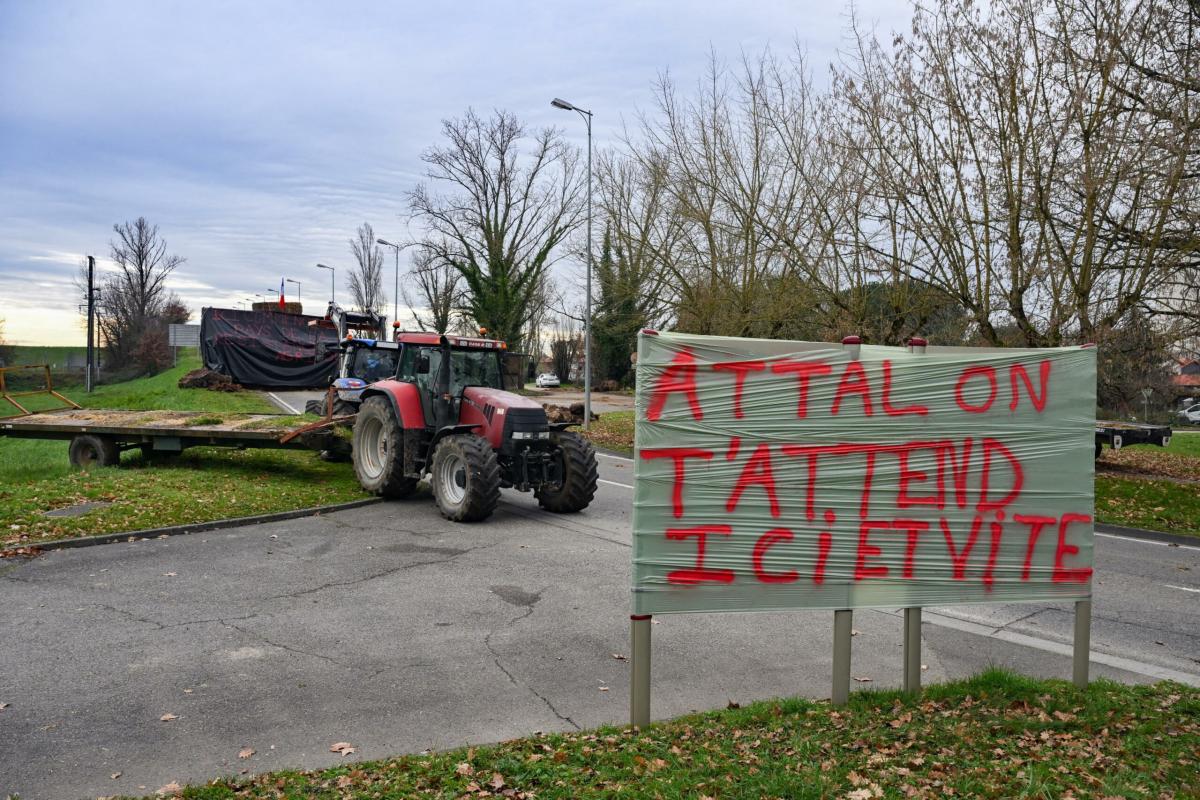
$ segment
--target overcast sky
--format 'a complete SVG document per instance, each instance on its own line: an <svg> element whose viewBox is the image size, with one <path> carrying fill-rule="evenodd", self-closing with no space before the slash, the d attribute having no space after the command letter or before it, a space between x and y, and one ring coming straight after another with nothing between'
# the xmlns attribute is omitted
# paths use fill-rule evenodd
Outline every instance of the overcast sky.
<svg viewBox="0 0 1200 800"><path fill-rule="evenodd" d="M170 282L199 319L200 306L233 304L278 286L282 276L300 280L307 312L320 313L329 294L328 274L314 264L350 265L348 239L365 220L384 238L405 238L403 193L421 178L420 152L438 140L440 121L467 110L510 109L531 126L558 125L583 145L583 122L548 105L555 95L594 110L596 146L602 146L651 101L651 83L664 70L688 87L700 76L711 50L729 61L768 45L786 50L796 38L806 46L819 78L845 41L850 4L844 0L647 2L359 3L297 2L28 2L0 0L0 308L9 341L20 344L75 344L84 340L71 278L84 253L106 260L113 223L147 216L185 262ZM861 20L883 31L907 27L908 3L862 0L854 5ZM388 252L387 291L391 293L392 258ZM339 272L340 299L348 298Z"/></svg>

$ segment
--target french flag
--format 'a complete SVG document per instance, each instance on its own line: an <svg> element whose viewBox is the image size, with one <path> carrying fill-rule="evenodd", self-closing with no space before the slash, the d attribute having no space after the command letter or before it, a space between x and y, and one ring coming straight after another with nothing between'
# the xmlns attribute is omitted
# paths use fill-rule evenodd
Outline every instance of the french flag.
<svg viewBox="0 0 1200 800"><path fill-rule="evenodd" d="M281 277L281 283L279 293L279 308L282 309L285 307L285 280Z"/></svg>

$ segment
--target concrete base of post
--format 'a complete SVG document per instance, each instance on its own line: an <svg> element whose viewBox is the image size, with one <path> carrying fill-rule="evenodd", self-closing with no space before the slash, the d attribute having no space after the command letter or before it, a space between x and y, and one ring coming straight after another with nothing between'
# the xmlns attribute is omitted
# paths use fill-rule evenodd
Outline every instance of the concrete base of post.
<svg viewBox="0 0 1200 800"><path fill-rule="evenodd" d="M903 653L904 664L903 675L903 687L905 692L918 693L921 689L921 619L922 609L918 607L909 607L904 609L904 630Z"/></svg>
<svg viewBox="0 0 1200 800"><path fill-rule="evenodd" d="M630 654L631 676L630 703L630 725L637 728L645 728L650 722L651 628L651 615L631 615L631 647Z"/></svg>
<svg viewBox="0 0 1200 800"><path fill-rule="evenodd" d="M844 705L848 700L851 675L851 643L853 631L853 610L835 610L834 617L833 666L832 671L832 704L836 706Z"/></svg>
<svg viewBox="0 0 1200 800"><path fill-rule="evenodd" d="M1076 687L1085 688L1089 682L1090 640L1090 632L1092 600L1078 600L1075 605L1073 656L1073 682Z"/></svg>

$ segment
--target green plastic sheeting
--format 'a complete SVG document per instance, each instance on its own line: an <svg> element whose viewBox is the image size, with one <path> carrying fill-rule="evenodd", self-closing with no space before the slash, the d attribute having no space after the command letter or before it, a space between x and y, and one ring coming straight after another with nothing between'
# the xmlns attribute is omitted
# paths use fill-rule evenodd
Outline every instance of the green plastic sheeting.
<svg viewBox="0 0 1200 800"><path fill-rule="evenodd" d="M929 347L925 353L903 348L643 333L638 341L633 579L634 613L919 606L1013 601L1066 601L1091 597L1092 548L1095 348L1011 349Z"/></svg>

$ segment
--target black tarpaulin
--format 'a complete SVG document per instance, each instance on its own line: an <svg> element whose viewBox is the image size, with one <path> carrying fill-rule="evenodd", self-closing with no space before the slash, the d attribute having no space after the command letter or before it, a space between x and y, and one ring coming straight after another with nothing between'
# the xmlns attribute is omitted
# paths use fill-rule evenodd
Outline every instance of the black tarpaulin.
<svg viewBox="0 0 1200 800"><path fill-rule="evenodd" d="M307 324L323 318L275 312L204 308L202 312L200 336L202 357L206 367L227 375L240 384L267 387L326 387L333 380L339 352L335 349L318 356L318 345L323 342L337 343L337 332L330 328Z"/></svg>

